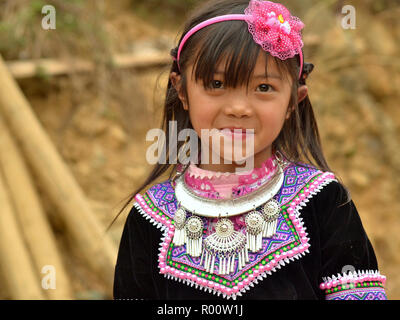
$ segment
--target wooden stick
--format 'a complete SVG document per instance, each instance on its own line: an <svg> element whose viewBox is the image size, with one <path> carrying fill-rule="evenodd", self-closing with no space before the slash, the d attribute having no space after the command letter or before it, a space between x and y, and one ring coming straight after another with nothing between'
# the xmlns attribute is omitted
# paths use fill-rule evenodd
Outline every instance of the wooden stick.
<svg viewBox="0 0 400 320"><path fill-rule="evenodd" d="M94 62L77 59L72 59L69 61L64 61L57 59L36 59L38 60L16 61L7 61L7 67L15 79L19 79L30 78L39 75L47 75L51 76L62 75L78 72L93 72L95 68ZM153 53L146 55L140 55L122 54L112 57L111 63L117 68L142 68L165 65L171 62L171 59L169 55L165 53Z"/></svg>
<svg viewBox="0 0 400 320"><path fill-rule="evenodd" d="M0 110L8 124L10 130L20 145L25 157L29 162L46 193L58 209L60 217L66 225L67 233L73 244L73 248L94 272L101 276L111 291L113 281L117 250L115 245L104 231L105 229L94 214L81 189L70 171L33 112L31 107L5 65L0 55Z"/></svg>
<svg viewBox="0 0 400 320"><path fill-rule="evenodd" d="M33 257L37 274L41 275L43 267L47 266L51 266L55 272L55 288L48 288L45 293L49 298L58 300L73 299L73 295L68 277L62 262L62 258L58 253L56 243L56 239L47 220L46 215L43 209L28 170L21 154L11 136L0 114L0 165L3 169L4 177L10 192L10 196L13 201L18 220L27 246Z"/></svg>
<svg viewBox="0 0 400 320"><path fill-rule="evenodd" d="M6 185L3 179L2 169L0 171L0 202L1 206L0 221L0 262L1 270L7 283L7 291L11 299L25 300L26 299L44 299L38 275L34 268L28 251L24 243L21 233Z"/></svg>

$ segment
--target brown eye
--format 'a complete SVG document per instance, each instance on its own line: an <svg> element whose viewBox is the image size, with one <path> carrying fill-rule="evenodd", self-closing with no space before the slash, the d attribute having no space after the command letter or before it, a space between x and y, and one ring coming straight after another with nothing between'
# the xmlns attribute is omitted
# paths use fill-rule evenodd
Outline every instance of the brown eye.
<svg viewBox="0 0 400 320"><path fill-rule="evenodd" d="M223 87L223 85L222 81L217 80L213 80L211 83L211 88L215 89L219 89Z"/></svg>
<svg viewBox="0 0 400 320"><path fill-rule="evenodd" d="M259 88L261 92L268 92L273 89L271 85L266 84L262 84L257 88Z"/></svg>

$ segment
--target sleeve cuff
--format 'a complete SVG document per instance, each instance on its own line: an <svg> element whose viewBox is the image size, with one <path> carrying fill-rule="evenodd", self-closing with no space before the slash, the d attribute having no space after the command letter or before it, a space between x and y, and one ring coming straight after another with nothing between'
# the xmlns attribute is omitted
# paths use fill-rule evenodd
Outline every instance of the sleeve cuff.
<svg viewBox="0 0 400 320"><path fill-rule="evenodd" d="M325 281L320 284L320 289L325 291L326 300L387 300L387 296L384 287L386 281L386 277L380 274L379 271L367 270L369 271L357 271L335 275L328 277L322 279Z"/></svg>

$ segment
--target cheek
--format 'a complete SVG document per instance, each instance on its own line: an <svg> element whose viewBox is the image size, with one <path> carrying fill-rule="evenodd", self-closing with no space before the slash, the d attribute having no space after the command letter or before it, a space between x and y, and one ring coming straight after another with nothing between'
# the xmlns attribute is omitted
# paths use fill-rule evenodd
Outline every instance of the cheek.
<svg viewBox="0 0 400 320"><path fill-rule="evenodd" d="M276 110L273 109L268 112L265 111L259 116L261 121L262 132L263 137L268 138L273 138L277 137L281 130L286 119L286 109L281 108L283 109Z"/></svg>
<svg viewBox="0 0 400 320"><path fill-rule="evenodd" d="M201 129L207 129L211 128L211 118L209 117L209 113L201 111L202 110L191 108L189 108L189 114L192 125L194 129L200 137L201 131Z"/></svg>
<svg viewBox="0 0 400 320"><path fill-rule="evenodd" d="M210 129L214 128L214 121L216 117L217 108L210 103L204 100L198 99L192 101L189 107L189 116L194 129L199 135L201 129Z"/></svg>

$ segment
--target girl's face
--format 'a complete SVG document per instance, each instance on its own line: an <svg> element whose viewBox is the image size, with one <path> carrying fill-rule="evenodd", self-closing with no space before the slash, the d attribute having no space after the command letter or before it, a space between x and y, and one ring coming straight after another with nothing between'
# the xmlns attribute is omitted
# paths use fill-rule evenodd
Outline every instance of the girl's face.
<svg viewBox="0 0 400 320"><path fill-rule="evenodd" d="M225 157L228 153L232 159L234 140L238 139L242 141L241 156L245 157L254 156L254 166L258 167L272 155L272 144L278 136L286 119L290 117L289 103L291 94L292 81L287 78L282 78L273 59L268 59L267 78L265 74L265 53L261 52L258 57L254 71L250 80L248 90L245 86L234 88L224 88L223 69L219 67L209 88L204 87L202 80L195 82L193 78L188 77L192 74L193 65L187 69L187 86L188 102L183 95L179 95L185 109L189 111L190 119L194 129L201 139L202 129L217 129L213 135L221 139L221 149L212 151L212 140L201 142L208 144L210 157L206 163L202 162L199 166L204 169L213 171L234 172L236 167L241 167L233 159L233 163L229 164ZM239 134L229 135L230 131L234 132L234 128L239 129L254 129L254 134L245 135ZM178 91L180 76L173 72L171 79ZM211 155L214 151L220 158L219 164L213 164ZM223 139L230 139L232 148L224 151L224 143ZM254 139L254 146L249 154L245 146L249 143L249 139ZM224 66L225 60L219 66Z"/></svg>

